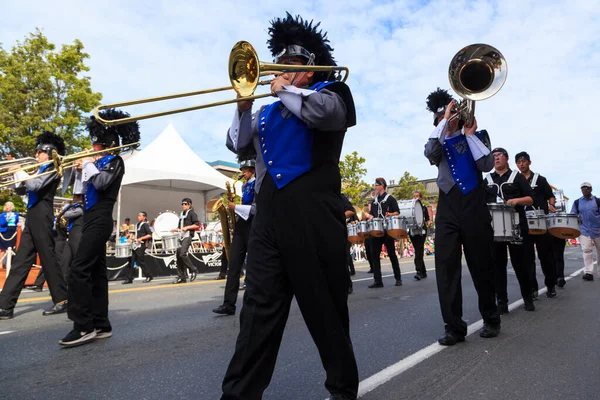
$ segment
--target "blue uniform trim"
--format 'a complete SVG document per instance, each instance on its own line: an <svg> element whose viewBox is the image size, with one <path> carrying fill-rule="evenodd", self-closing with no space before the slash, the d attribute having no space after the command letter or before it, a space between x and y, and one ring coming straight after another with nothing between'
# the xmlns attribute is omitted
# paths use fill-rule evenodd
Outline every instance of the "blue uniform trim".
<svg viewBox="0 0 600 400"><path fill-rule="evenodd" d="M313 131L309 129L303 121L288 110L281 102L277 101L265 107L260 115L258 130L260 141L260 148L267 170L280 190L285 186L298 177L309 171L312 167ZM318 82L308 89L318 91L336 82Z"/></svg>
<svg viewBox="0 0 600 400"><path fill-rule="evenodd" d="M70 232L73 226L73 218L72 218L68 220L68 223L67 232ZM76 203L72 205L70 209L75 209L82 206L80 205L82 204Z"/></svg>
<svg viewBox="0 0 600 400"><path fill-rule="evenodd" d="M475 163L465 135L461 134L455 137L446 139L443 145L444 155L456 186L460 189L463 194L467 194L479 185L480 173ZM475 132L475 135L481 140L484 138L485 130Z"/></svg>
<svg viewBox="0 0 600 400"><path fill-rule="evenodd" d="M256 180L251 181L253 182L249 182L245 184L244 183L242 198L242 204L245 205L250 205L253 203L255 194L255 190L254 189Z"/></svg>
<svg viewBox="0 0 600 400"><path fill-rule="evenodd" d="M85 206L84 210L86 211L95 205L98 201L98 191L94 186L92 182L88 182L86 187L85 198ZM108 164L115 158L115 155L108 155L96 161L95 160L94 164L98 170L102 171L106 166Z"/></svg>
<svg viewBox="0 0 600 400"><path fill-rule="evenodd" d="M39 201L39 193L34 191L28 190L27 189L28 201L27 208L29 209L36 205ZM53 164L46 164L42 166L41 166L39 170L38 174L40 174L46 171L48 167Z"/></svg>

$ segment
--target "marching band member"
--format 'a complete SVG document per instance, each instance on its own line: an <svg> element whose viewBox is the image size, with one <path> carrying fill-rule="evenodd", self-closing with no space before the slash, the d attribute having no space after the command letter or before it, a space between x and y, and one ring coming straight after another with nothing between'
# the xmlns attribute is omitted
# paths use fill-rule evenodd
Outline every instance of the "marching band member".
<svg viewBox="0 0 600 400"><path fill-rule="evenodd" d="M370 242L372 262L372 267L374 274L374 282L367 287L372 288L383 288L380 257L383 245L385 245L392 267L395 279L395 286L402 286L402 278L398 260L395 250L395 239L386 234L381 237L371 237ZM399 209L397 201L392 195L386 192L387 184L384 178L376 178L375 183L375 197L371 207L370 213L366 213L366 217L369 221L374 218L380 218L384 219L388 216L394 216L399 215Z"/></svg>
<svg viewBox="0 0 600 400"><path fill-rule="evenodd" d="M517 277L524 302L526 311L534 311L535 307L533 303L531 279L532 273L532 267L526 255L525 243L529 243L528 225L524 207L533 205L533 191L524 176L517 171L512 171L508 165L508 152L503 148L498 147L492 150L495 162L494 166L495 170L485 177L488 182L487 197L488 203L495 203L498 199L509 205L514 206L519 216L519 226L523 243L501 242L494 242L494 283L497 297L499 313L504 314L508 313L507 274L507 247L510 254L511 263Z"/></svg>
<svg viewBox="0 0 600 400"><path fill-rule="evenodd" d="M137 214L138 222L135 229L136 229L132 247L132 256L130 259L128 266L128 274L126 278L121 284L129 284L133 283L134 265L135 263L141 269L146 279L143 283L147 283L153 280L153 278L150 272L146 267L144 257L148 242L152 237L152 232L147 222L147 212L141 211Z"/></svg>
<svg viewBox="0 0 600 400"><path fill-rule="evenodd" d="M412 198L420 200L424 218L425 226L424 228L410 231L410 240L413 245L415 254L414 260L416 273L414 279L418 281L427 278L427 273L424 261L424 247L427 234L427 229L430 225L430 219L427 207L423 203L422 193L418 191L415 191Z"/></svg>
<svg viewBox="0 0 600 400"><path fill-rule="evenodd" d="M60 179L51 161L53 152L64 155L66 151L63 139L54 133L45 132L36 137L36 158L38 162L49 162L38 169L38 174L43 175L23 182L28 195L27 216L19 247L13 261L11 270L0 295L0 319L13 319L14 309L29 272L36 259L36 253L40 256L40 260L43 267L54 306L50 309L44 311L42 315L50 315L64 313L67 309L67 291L65 279L60 269L54 252L55 244L52 234L53 218L53 200ZM16 171L14 175L15 181L29 178L28 174L23 171ZM16 184L19 189L22 184Z"/></svg>
<svg viewBox="0 0 600 400"><path fill-rule="evenodd" d="M252 147L248 147L250 154L238 154L238 159L243 178L245 182L242 189L242 204L240 205L230 201L227 208L234 210L237 215L231 246L229 252L231 259L228 264L227 279L225 287L224 301L222 305L212 310L215 314L234 315L236 310L236 305L240 284L240 280L242 269L248 249L248 241L253 215L255 214L254 205L255 190L254 189L256 180L255 178L256 154Z"/></svg>
<svg viewBox="0 0 600 400"><path fill-rule="evenodd" d="M544 234L540 235L526 235L523 242L526 252L527 260L532 266L531 282L534 300L537 296L537 293L539 288L536 276L536 267L534 245L537 250L537 254L545 277L545 284L547 288L546 296L550 298L557 296L555 286L557 282L556 269L554 261L553 244L552 236L548 231ZM532 188L535 208L543 210L546 215L550 212L556 212L554 206L556 199L550 186L546 178L537 173L533 173L530 169L531 162L529 154L523 151L519 153L515 156L515 162L521 173L526 179Z"/></svg>
<svg viewBox="0 0 600 400"><path fill-rule="evenodd" d="M343 203L345 216L346 224L351 223L356 223L357 219L355 210L347 196L343 194L340 194ZM347 249L347 262L349 274L348 279L349 284L348 289L348 294L352 294L353 290L353 285L352 281L351 276L355 275L355 269L351 253L350 254L352 244L347 239L346 243Z"/></svg>
<svg viewBox="0 0 600 400"><path fill-rule="evenodd" d="M180 214L179 228L171 230L171 232L180 232L181 236L180 241L180 246L177 250L176 254L178 278L171 283L175 284L186 283L188 276L188 269L190 272L189 282L195 281L197 274L197 269L193 264L189 258L188 253L193 235L198 228L200 223L197 215L193 209L192 204L192 200L189 198L184 198L181 203L182 207L182 211Z"/></svg>
<svg viewBox="0 0 600 400"><path fill-rule="evenodd" d="M446 90L438 89L427 97L427 108L434 113L434 130L425 146L425 155L432 165L438 166L437 183L440 189L436 215L435 256L436 277L441 310L445 325L445 332L437 341L443 345L452 345L464 341L467 333L467 324L462 318L461 262L462 255L461 246L464 248L465 258L479 298L479 309L485 324L478 334L482 337L489 338L497 336L500 331L500 319L496 305L491 264L492 254L493 233L489 211L486 204L482 173L490 170L493 166L493 157L490 151L489 137L486 131L477 131L477 124L475 118L471 126L462 127L463 121L457 119L447 122L454 113L453 109L456 103Z"/></svg>
<svg viewBox="0 0 600 400"><path fill-rule="evenodd" d="M108 316L108 284L106 262L106 243L113 230L112 214L114 205L117 199L125 169L123 159L118 155L103 152L81 160L82 181L87 183L86 188L81 239L72 263L68 278L68 289L69 299L68 316L74 323L72 331L60 340L59 344L65 347L71 347L86 344L95 339L104 339L112 336L112 328ZM93 151L101 151L118 146L121 138L124 146L138 141L140 135L137 122L111 127L102 126L93 115L87 125L92 141ZM113 108L101 112L103 118L110 120L130 116Z"/></svg>
<svg viewBox="0 0 600 400"><path fill-rule="evenodd" d="M311 72L279 73L271 83L271 91L279 100L251 113L252 101L239 101L227 138L229 148L236 152L253 145L258 154L257 165L256 198L257 210L250 233L246 280L247 286L240 318L240 330L235 351L224 378L222 399L259 399L270 382L292 300L294 295L318 350L327 376L325 386L332 394L332 399L357 398L358 372L350 337L347 295L346 234L343 207L339 194L341 190L341 178L338 165L345 131L356 123L354 104L350 90L344 83L332 79L329 72ZM288 13L286 18L273 20L270 29L269 47L277 63L293 65L335 65L327 35L316 28L320 25L293 17Z"/></svg>

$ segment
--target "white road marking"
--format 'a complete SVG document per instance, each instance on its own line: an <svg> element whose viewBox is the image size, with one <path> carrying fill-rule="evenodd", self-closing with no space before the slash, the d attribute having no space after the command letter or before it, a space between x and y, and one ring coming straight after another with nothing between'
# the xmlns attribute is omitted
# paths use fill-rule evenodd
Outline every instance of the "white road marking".
<svg viewBox="0 0 600 400"><path fill-rule="evenodd" d="M447 348L449 346L443 346L436 342L420 350L360 382L358 393L358 398L368 393L396 377L405 371ZM468 326L467 336L477 332L483 325L483 320L479 320ZM523 300L521 299L510 304L508 309L511 311L523 304ZM576 271L564 280L567 281L580 274L584 269L583 268ZM538 291L540 295L546 292L547 288L545 287Z"/></svg>
<svg viewBox="0 0 600 400"><path fill-rule="evenodd" d="M15 332L13 331L2 331L1 330L0 335L4 335L9 334Z"/></svg>

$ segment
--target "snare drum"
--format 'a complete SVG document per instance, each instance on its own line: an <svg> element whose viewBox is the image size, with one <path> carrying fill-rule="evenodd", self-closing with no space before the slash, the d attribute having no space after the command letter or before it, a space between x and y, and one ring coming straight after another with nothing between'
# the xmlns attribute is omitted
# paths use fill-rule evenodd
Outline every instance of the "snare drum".
<svg viewBox="0 0 600 400"><path fill-rule="evenodd" d="M176 251L179 247L180 242L179 241L179 234L163 234L162 236L163 248L165 251Z"/></svg>
<svg viewBox="0 0 600 400"><path fill-rule="evenodd" d="M526 215L528 224L528 230L530 235L544 235L547 231L547 219L545 214L543 210L530 210L526 211Z"/></svg>
<svg viewBox="0 0 600 400"><path fill-rule="evenodd" d="M398 201L398 205L400 213L400 216L406 218L406 223L408 228L419 228L423 227L424 223L424 219L422 203L419 199L413 199L411 200L404 200Z"/></svg>
<svg viewBox="0 0 600 400"><path fill-rule="evenodd" d="M118 258L128 258L132 256L132 252L131 243L117 243L115 247L115 257Z"/></svg>
<svg viewBox="0 0 600 400"><path fill-rule="evenodd" d="M382 218L373 218L367 222L369 222L369 234L374 237L383 237L385 234L384 219Z"/></svg>
<svg viewBox="0 0 600 400"><path fill-rule="evenodd" d="M397 239L405 238L408 234L408 230L409 230L406 218L402 216L390 216L386 217L387 227L387 234L391 237Z"/></svg>
<svg viewBox="0 0 600 400"><path fill-rule="evenodd" d="M554 236L561 239L574 239L580 236L580 220L578 214L563 213L547 214L548 231Z"/></svg>
<svg viewBox="0 0 600 400"><path fill-rule="evenodd" d="M368 221L361 221L357 224L358 230L358 235L363 238L369 236L369 234Z"/></svg>
<svg viewBox="0 0 600 400"><path fill-rule="evenodd" d="M519 220L518 215L514 207L506 204L498 203L491 203L487 205L492 217L492 227L494 231L494 241L499 242L511 242L520 240Z"/></svg>
<svg viewBox="0 0 600 400"><path fill-rule="evenodd" d="M360 238L358 235L358 224L347 224L348 237L348 241L353 244L357 244L360 240Z"/></svg>

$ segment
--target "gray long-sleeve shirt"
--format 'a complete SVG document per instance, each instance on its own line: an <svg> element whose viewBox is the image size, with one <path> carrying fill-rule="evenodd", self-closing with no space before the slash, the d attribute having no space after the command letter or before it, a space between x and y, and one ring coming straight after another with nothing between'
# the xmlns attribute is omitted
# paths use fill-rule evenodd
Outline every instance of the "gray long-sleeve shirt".
<svg viewBox="0 0 600 400"><path fill-rule="evenodd" d="M431 164L438 166L438 173L437 182L438 186L444 193L448 193L455 184L448 161L443 154L443 145L447 137L446 133L447 119L442 119L430 136L425 146L424 156L429 159ZM478 170L482 172L489 172L494 166L494 159L491 153L491 143L483 143L476 135L469 135L465 137ZM447 138L453 138L463 133L460 129Z"/></svg>

